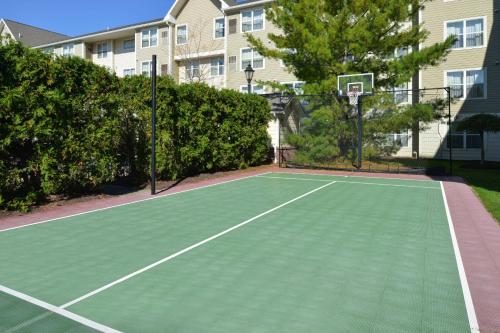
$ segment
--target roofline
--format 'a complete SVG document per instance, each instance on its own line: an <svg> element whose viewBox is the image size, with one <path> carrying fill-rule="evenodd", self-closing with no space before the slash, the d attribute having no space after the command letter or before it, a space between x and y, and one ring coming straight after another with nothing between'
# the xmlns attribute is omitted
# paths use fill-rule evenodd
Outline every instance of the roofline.
<svg viewBox="0 0 500 333"><path fill-rule="evenodd" d="M33 25L21 22L14 20L8 19L6 20L11 21L21 25L27 26L35 29L44 31L55 34L59 35L62 37L71 37L71 36L61 33L50 30L43 28L38 27ZM5 24L5 18L2 18L2 20ZM7 26L9 25L7 24L6 24ZM9 30L10 32L10 29Z"/></svg>
<svg viewBox="0 0 500 333"><path fill-rule="evenodd" d="M86 38L101 36L105 36L106 34L118 32L131 29L145 27L161 23L166 23L164 19L155 19L155 20L143 22L115 28L108 30L104 30L92 33L77 36L56 42L40 45L33 48L41 48L54 46L62 44L74 42L82 40Z"/></svg>
<svg viewBox="0 0 500 333"><path fill-rule="evenodd" d="M257 6L262 5L273 2L275 0L261 0L259 1L251 2L233 6L231 6L225 9L222 10L225 12L229 12L233 10L236 10L248 8Z"/></svg>

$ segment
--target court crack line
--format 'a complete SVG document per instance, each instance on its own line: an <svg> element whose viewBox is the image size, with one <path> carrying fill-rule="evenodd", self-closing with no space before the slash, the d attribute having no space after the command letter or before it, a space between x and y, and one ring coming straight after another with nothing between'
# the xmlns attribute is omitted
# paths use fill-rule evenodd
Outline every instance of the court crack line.
<svg viewBox="0 0 500 333"><path fill-rule="evenodd" d="M82 301L98 294L106 290L130 279L153 268L171 260L177 257L201 246L211 241L221 237L254 221L277 210L293 203L294 202L299 200L325 188L337 182L338 181L332 181L327 184L323 185L297 197L277 206L251 218L238 224L219 233L192 245L184 249L166 257L136 271L99 288L60 306L61 310L67 308Z"/></svg>

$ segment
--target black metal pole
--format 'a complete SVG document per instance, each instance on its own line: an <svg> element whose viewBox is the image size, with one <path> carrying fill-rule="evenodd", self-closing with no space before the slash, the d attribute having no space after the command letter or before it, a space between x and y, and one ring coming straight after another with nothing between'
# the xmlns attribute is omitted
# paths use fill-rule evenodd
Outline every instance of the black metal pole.
<svg viewBox="0 0 500 333"><path fill-rule="evenodd" d="M251 92L252 88L251 85L251 81L248 81L248 86L247 87L249 95L252 91Z"/></svg>
<svg viewBox="0 0 500 333"><path fill-rule="evenodd" d="M151 104L152 112L152 143L151 172L151 195L155 195L156 191L156 88L157 70L156 72L157 64L157 56L153 54L152 59L152 72L151 76L152 82L152 106Z"/></svg>
<svg viewBox="0 0 500 333"><path fill-rule="evenodd" d="M447 86L446 90L448 95L448 140L447 140L449 144L449 169L450 175L453 175L453 169L452 149L452 141L451 114L451 88Z"/></svg>
<svg viewBox="0 0 500 333"><path fill-rule="evenodd" d="M357 163L358 169L362 169L362 141L363 137L362 133L363 129L362 116L362 95L358 96L357 111L357 117L358 137L358 156Z"/></svg>

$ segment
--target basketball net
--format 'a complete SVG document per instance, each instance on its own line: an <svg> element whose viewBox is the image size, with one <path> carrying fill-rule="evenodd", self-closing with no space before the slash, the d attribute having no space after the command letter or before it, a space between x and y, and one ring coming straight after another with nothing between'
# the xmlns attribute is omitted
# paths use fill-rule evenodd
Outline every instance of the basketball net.
<svg viewBox="0 0 500 333"><path fill-rule="evenodd" d="M348 92L347 94L349 98L349 101L350 105L357 106L358 104L359 94L360 96L359 90L356 88L352 89L354 90Z"/></svg>

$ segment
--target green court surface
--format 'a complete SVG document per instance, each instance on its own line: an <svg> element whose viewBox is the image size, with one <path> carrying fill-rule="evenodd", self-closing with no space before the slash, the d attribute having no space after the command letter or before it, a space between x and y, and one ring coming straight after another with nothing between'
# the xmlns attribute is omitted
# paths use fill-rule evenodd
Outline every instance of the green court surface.
<svg viewBox="0 0 500 333"><path fill-rule="evenodd" d="M469 318L455 253L440 182L284 173L268 173L153 199L25 227L0 232L0 332L78 332L101 331L148 332L471 332Z"/></svg>

